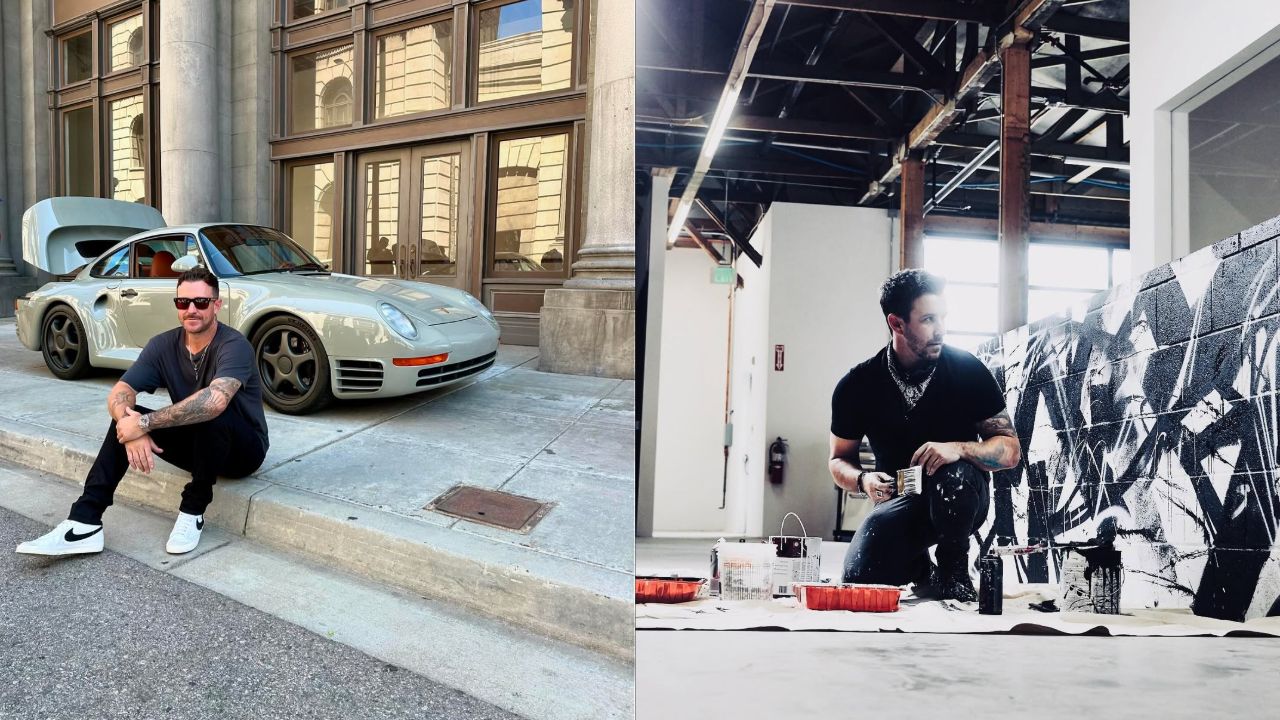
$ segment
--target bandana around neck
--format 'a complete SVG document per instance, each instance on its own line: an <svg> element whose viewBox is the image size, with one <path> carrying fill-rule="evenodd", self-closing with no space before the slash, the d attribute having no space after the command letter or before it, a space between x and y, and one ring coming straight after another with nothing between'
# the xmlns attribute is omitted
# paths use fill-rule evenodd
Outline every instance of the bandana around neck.
<svg viewBox="0 0 1280 720"><path fill-rule="evenodd" d="M886 358L886 362L890 375L899 389L909 410L913 409L926 390L936 370L937 363L931 363L915 373L909 373L904 369L899 369L899 363L890 343Z"/></svg>

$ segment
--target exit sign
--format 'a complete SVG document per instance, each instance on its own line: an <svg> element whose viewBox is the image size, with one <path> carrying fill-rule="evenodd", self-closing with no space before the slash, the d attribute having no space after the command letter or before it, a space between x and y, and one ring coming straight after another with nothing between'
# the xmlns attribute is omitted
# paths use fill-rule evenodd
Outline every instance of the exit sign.
<svg viewBox="0 0 1280 720"><path fill-rule="evenodd" d="M735 275L734 270L732 266L718 266L712 270L712 284L733 284Z"/></svg>

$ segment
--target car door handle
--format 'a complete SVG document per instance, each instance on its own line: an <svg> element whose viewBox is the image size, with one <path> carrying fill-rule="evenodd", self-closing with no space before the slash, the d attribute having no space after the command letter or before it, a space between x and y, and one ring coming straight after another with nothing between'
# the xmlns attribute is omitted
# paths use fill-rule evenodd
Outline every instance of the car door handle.
<svg viewBox="0 0 1280 720"><path fill-rule="evenodd" d="M129 288L121 291L121 297L136 297L138 294L136 290Z"/></svg>

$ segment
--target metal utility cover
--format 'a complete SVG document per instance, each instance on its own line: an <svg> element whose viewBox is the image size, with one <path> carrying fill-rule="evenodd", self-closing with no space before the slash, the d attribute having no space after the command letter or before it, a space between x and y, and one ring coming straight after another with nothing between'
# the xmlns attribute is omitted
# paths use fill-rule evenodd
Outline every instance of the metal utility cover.
<svg viewBox="0 0 1280 720"><path fill-rule="evenodd" d="M452 488L428 504L425 509L491 526L523 533L529 532L546 514L552 507L553 503L541 503L532 499L503 492L462 485Z"/></svg>

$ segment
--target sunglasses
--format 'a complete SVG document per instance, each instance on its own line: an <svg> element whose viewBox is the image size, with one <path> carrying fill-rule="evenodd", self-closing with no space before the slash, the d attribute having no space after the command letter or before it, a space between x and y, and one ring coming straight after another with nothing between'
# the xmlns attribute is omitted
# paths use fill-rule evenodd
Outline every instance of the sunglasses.
<svg viewBox="0 0 1280 720"><path fill-rule="evenodd" d="M194 303L197 309L204 310L208 308L210 304L216 300L216 298L206 297L189 298L177 297L173 299L175 307L180 310L184 310L188 309L190 305Z"/></svg>

